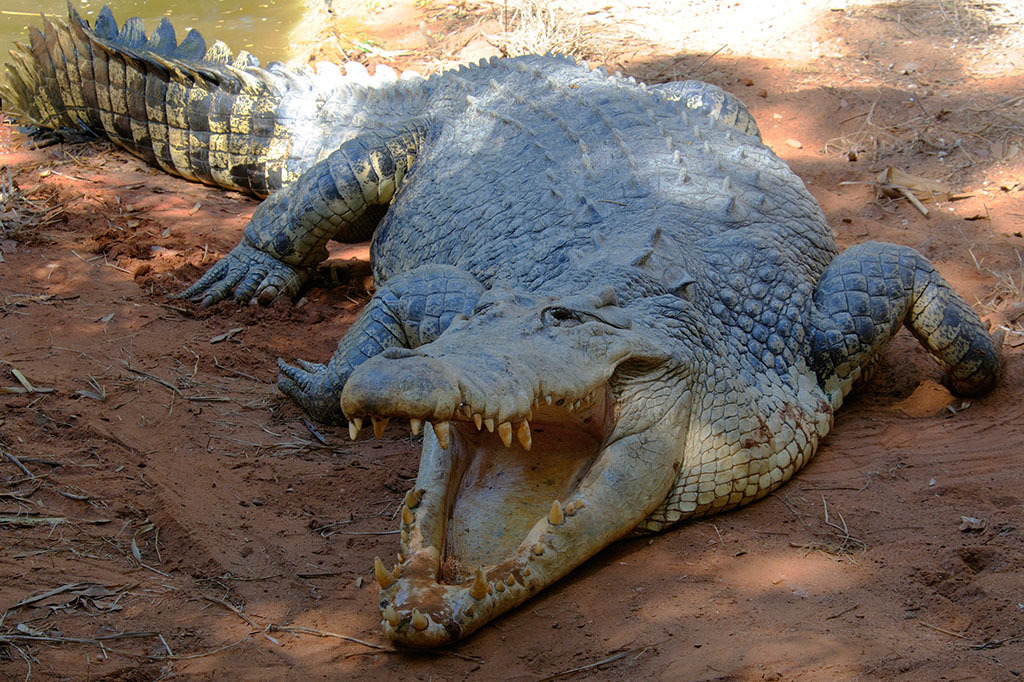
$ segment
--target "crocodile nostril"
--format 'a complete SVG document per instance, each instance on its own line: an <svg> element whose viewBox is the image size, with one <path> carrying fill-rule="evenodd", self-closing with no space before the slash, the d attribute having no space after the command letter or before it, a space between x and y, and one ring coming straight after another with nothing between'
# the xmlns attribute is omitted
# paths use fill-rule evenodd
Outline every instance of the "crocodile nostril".
<svg viewBox="0 0 1024 682"><path fill-rule="evenodd" d="M401 347L392 347L384 350L381 354L382 357L389 359L399 359L413 357L419 357L423 355L418 350Z"/></svg>

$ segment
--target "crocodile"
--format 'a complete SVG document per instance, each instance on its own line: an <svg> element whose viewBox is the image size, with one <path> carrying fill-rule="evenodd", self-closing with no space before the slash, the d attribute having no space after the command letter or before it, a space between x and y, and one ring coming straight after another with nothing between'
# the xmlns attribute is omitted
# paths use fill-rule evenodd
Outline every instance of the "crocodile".
<svg viewBox="0 0 1024 682"><path fill-rule="evenodd" d="M390 418L404 418L423 439L417 482L401 502L398 562L374 561L382 628L399 645L440 646L464 637L563 577L615 540L754 502L783 484L814 455L848 392L871 372L885 343L904 325L940 363L957 395L983 395L999 381L1000 352L977 315L922 255L908 247L868 241L839 252L823 213L802 182L763 142L751 114L732 94L696 80L648 85L553 55L490 60L423 79L353 66L291 69L206 44L194 31L178 44L169 21L147 38L138 19L119 27L105 8L92 28L71 9L68 22L49 21L15 52L4 102L24 120L47 128L96 131L157 166L186 178L267 196L245 228L241 243L180 295L207 306L225 299L263 303L294 296L326 257L326 242L370 240L375 293L327 363L280 361L279 388L319 421L347 424L353 440L367 424L379 438Z"/></svg>

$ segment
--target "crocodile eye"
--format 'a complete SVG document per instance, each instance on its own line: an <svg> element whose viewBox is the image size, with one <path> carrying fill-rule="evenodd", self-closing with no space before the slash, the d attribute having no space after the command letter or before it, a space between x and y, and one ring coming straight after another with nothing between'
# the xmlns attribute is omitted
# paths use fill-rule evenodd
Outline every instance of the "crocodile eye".
<svg viewBox="0 0 1024 682"><path fill-rule="evenodd" d="M491 308L495 304L492 302L486 302L477 305L473 310L472 314L475 315L481 314L485 312Z"/></svg>
<svg viewBox="0 0 1024 682"><path fill-rule="evenodd" d="M566 327L575 326L581 323L580 314L572 309L558 306L551 306L543 310L541 314L541 322L546 326L557 326Z"/></svg>

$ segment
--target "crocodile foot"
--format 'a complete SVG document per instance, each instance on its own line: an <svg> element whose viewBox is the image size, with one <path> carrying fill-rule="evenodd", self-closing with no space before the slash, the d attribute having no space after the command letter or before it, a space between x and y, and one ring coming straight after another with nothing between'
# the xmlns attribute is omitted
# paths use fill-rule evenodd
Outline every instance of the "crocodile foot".
<svg viewBox="0 0 1024 682"><path fill-rule="evenodd" d="M282 295L289 297L296 295L301 287L310 277L312 269L291 266L243 242L237 246L188 288L173 297L178 298L188 298L206 307L225 299L233 292L233 299L238 303L257 302L262 305L270 304Z"/></svg>
<svg viewBox="0 0 1024 682"><path fill-rule="evenodd" d="M298 366L292 366L279 358L277 362L280 371L277 384L279 389L315 420L325 424L340 425L347 423L340 408L340 398L344 383L323 364L309 362L299 359L295 361Z"/></svg>

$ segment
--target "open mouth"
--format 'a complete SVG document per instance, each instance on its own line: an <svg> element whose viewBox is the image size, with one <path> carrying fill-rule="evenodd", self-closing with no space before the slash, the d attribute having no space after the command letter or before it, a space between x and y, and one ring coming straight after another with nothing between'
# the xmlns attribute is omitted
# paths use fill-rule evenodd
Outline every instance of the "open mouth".
<svg viewBox="0 0 1024 682"><path fill-rule="evenodd" d="M374 567L382 590L380 603L383 627L392 639L410 646L436 646L462 637L497 615L512 608L576 567L579 546L592 544L590 524L582 522L594 500L591 493L600 476L595 476L614 428L613 400L604 385L579 396L538 395L530 410L517 419L501 421L463 402L449 420L429 420L417 486L407 494L401 510L401 546L397 564L389 569L378 558ZM391 413L351 417L352 433L356 435L366 417L371 417L379 436L387 418L409 415ZM425 422L414 416L411 427L415 433ZM608 543L599 541L588 556Z"/></svg>

